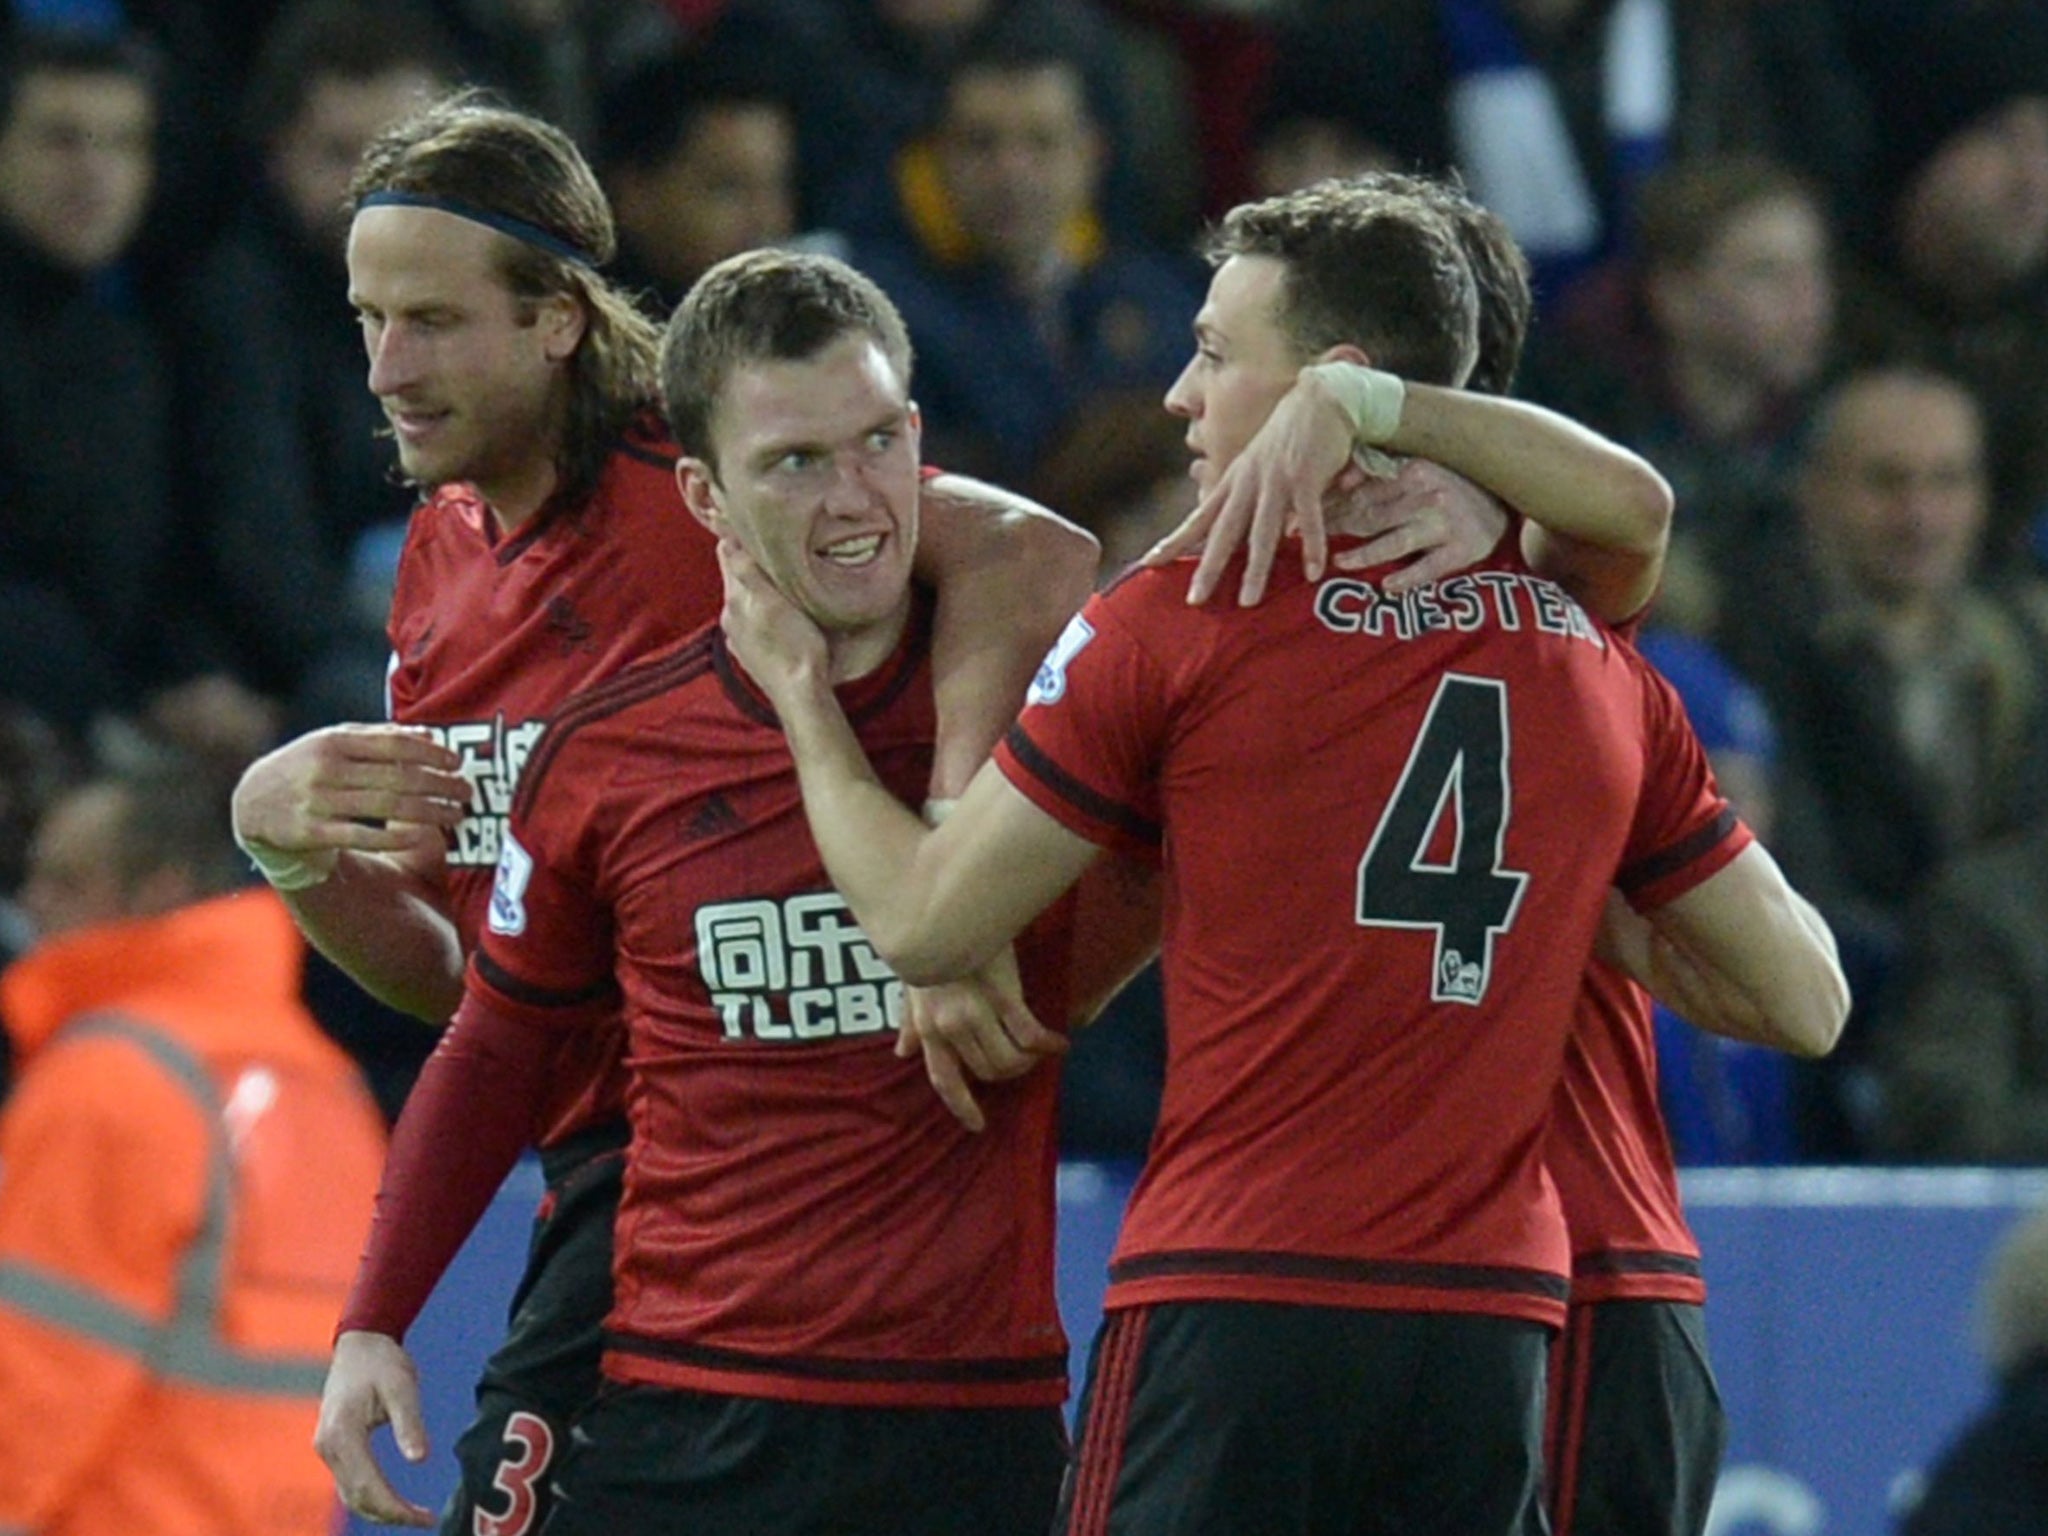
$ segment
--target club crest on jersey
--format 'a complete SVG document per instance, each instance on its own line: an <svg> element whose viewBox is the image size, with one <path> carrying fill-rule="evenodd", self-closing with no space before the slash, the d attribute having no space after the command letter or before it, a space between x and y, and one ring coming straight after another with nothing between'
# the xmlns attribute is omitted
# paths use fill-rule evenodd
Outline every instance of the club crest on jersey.
<svg viewBox="0 0 2048 1536"><path fill-rule="evenodd" d="M488 925L491 931L500 935L516 937L525 931L527 920L524 897L533 872L534 861L508 830L502 836L500 854L488 910Z"/></svg>
<svg viewBox="0 0 2048 1536"><path fill-rule="evenodd" d="M1076 615L1070 621L1040 666L1028 691L1027 702L1034 704L1053 704L1063 697L1067 687L1067 669L1075 658L1095 637L1095 631L1082 616Z"/></svg>
<svg viewBox="0 0 2048 1536"><path fill-rule="evenodd" d="M826 891L781 898L763 898L707 904L695 912L699 969L728 1039L792 1044L892 1031L900 1026L904 986L875 951L838 892Z"/></svg>

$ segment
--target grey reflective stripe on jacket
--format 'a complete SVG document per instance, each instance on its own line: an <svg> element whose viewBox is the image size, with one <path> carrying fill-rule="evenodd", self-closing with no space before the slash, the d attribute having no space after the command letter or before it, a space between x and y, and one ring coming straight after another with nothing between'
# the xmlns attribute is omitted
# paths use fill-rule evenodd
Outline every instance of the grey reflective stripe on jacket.
<svg viewBox="0 0 2048 1536"><path fill-rule="evenodd" d="M211 1074L197 1056L163 1032L118 1017L91 1014L64 1028L60 1040L113 1036L137 1045L180 1082L198 1103L211 1130L207 1196L199 1229L179 1268L174 1312L161 1323L38 1266L0 1260L0 1302L50 1325L83 1336L120 1353L138 1358L158 1377L196 1387L251 1394L319 1397L328 1363L318 1356L260 1353L237 1348L222 1337L228 1243L235 1180L219 1091Z"/></svg>

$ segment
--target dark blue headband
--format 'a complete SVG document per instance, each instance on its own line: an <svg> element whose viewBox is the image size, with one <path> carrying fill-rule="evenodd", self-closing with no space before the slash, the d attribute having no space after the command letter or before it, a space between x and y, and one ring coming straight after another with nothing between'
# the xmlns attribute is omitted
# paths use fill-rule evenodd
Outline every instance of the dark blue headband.
<svg viewBox="0 0 2048 1536"><path fill-rule="evenodd" d="M589 252L525 220L448 198L398 191L378 191L359 199L358 210L380 206L414 207L441 211L491 228L567 261L595 270L599 263Z"/></svg>

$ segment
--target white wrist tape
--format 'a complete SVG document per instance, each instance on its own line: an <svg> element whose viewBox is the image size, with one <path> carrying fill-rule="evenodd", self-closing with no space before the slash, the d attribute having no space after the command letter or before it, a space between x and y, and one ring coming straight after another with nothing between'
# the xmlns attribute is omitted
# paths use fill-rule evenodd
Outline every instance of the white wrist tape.
<svg viewBox="0 0 2048 1536"><path fill-rule="evenodd" d="M928 826L936 828L949 816L958 804L957 798L930 798L924 804L921 817Z"/></svg>
<svg viewBox="0 0 2048 1536"><path fill-rule="evenodd" d="M274 889L283 892L303 890L322 883L332 876L338 864L339 850L330 848L311 850L303 854L277 848L259 841L247 840L236 830L235 840L257 870Z"/></svg>
<svg viewBox="0 0 2048 1536"><path fill-rule="evenodd" d="M1316 376L1351 419L1355 440L1367 445L1382 444L1398 430L1405 398L1405 385L1398 376L1351 362L1333 361L1308 366L1304 371Z"/></svg>

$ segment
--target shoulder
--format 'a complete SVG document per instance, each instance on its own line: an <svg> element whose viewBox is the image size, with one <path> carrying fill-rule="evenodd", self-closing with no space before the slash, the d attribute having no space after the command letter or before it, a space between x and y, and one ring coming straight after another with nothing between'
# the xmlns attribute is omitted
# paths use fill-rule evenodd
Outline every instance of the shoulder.
<svg viewBox="0 0 2048 1536"><path fill-rule="evenodd" d="M37 1054L22 1073L7 1106L11 1143L20 1139L103 1148L118 1145L136 1149L182 1150L203 1139L211 1117L203 1096L209 1089L190 1082L165 1051L152 1049L152 1039L166 1040L175 1055L197 1062L186 1047L148 1026L110 1016L107 1028L93 1027L98 1021L81 1019L65 1029Z"/></svg>
<svg viewBox="0 0 2048 1536"><path fill-rule="evenodd" d="M680 719L692 717L700 701L692 690L718 688L716 635L706 628L659 655L628 668L569 697L553 714L519 777L513 811L524 820L545 800L550 782L573 782L584 796L602 777L592 770L596 761L610 759L651 737L650 715L661 716L660 749L670 756L686 750L675 739L673 727Z"/></svg>

